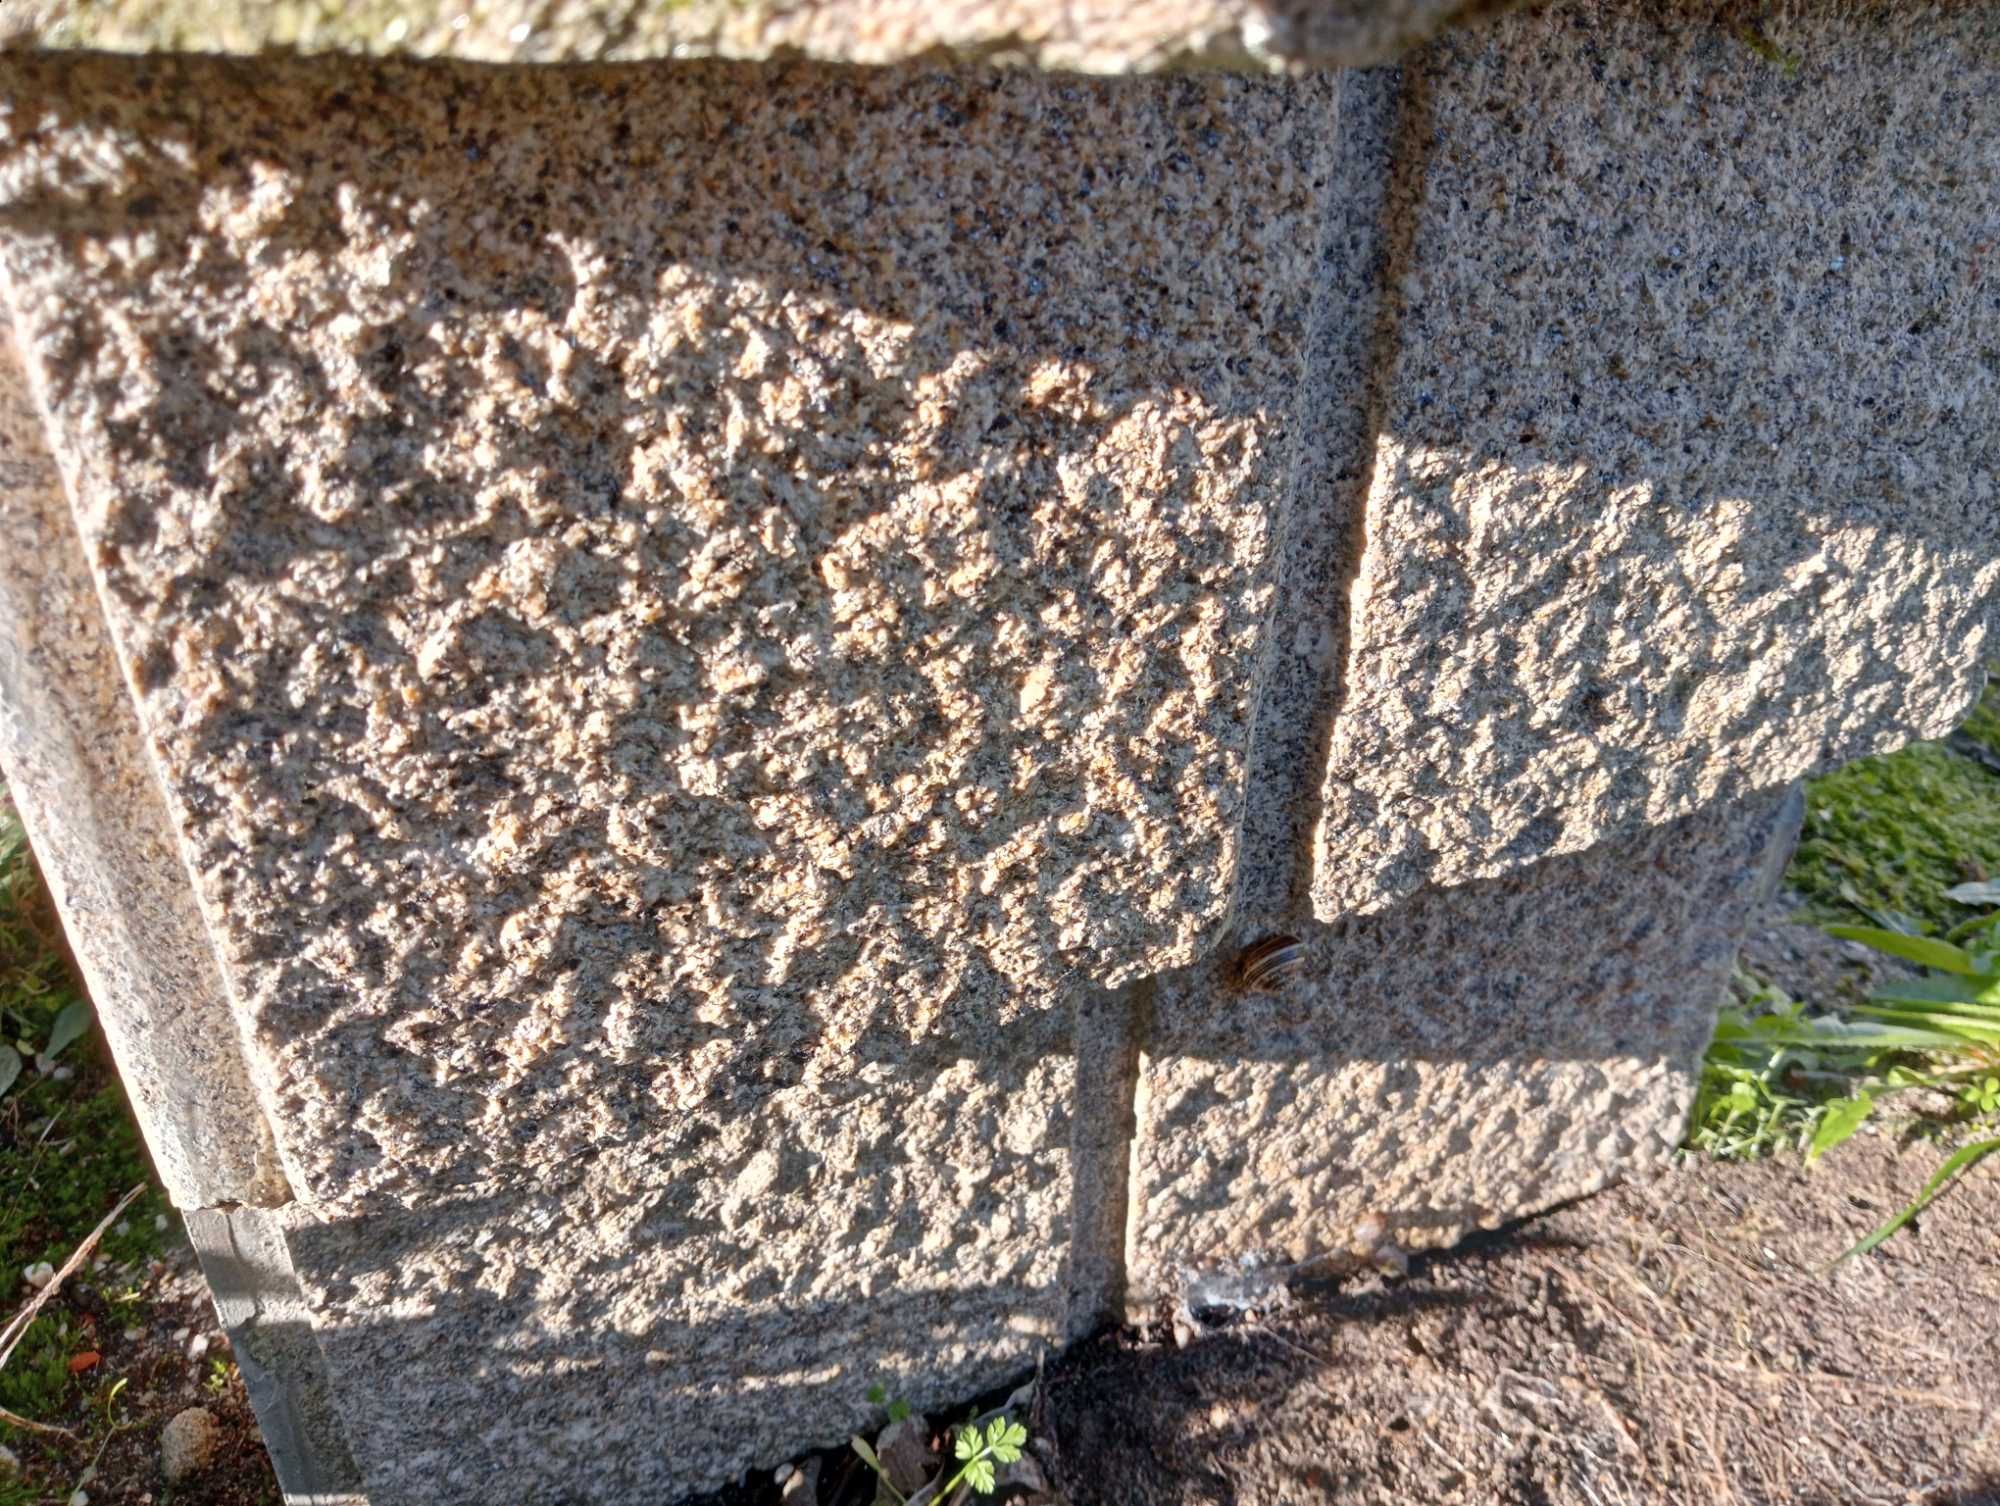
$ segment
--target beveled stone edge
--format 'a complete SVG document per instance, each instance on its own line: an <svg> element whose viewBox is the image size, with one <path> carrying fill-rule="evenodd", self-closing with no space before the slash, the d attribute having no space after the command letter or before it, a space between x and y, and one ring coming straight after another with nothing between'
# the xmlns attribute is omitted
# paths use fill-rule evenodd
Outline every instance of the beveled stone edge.
<svg viewBox="0 0 2000 1506"><path fill-rule="evenodd" d="M234 1205L274 1207L292 1200L291 1188L249 1071L213 945L180 859L175 829L153 770L47 442L28 372L4 314L0 314L0 398L15 410L7 419L47 469L43 477L0 476L0 508L24 513L42 549L14 551L0 570L0 766L51 893L160 1177L174 1203L183 1209ZM50 646L67 667L83 666L85 684L58 684Z"/></svg>

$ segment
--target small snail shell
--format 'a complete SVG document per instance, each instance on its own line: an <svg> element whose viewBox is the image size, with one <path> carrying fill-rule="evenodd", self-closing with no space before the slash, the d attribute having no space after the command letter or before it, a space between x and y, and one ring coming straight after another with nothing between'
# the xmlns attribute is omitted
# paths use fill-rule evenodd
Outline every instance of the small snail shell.
<svg viewBox="0 0 2000 1506"><path fill-rule="evenodd" d="M1295 973L1305 962L1306 944L1294 936L1274 935L1263 939L1246 948L1238 957L1236 965L1237 980L1246 988L1276 987Z"/></svg>

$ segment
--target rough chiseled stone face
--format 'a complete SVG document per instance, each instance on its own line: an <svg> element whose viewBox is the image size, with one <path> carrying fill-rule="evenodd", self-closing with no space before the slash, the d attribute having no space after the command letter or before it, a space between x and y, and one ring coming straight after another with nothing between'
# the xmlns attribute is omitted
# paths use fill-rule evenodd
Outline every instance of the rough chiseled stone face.
<svg viewBox="0 0 2000 1506"><path fill-rule="evenodd" d="M1706 811L1503 877L1420 893L1389 912L1308 928L1308 956L1293 980L1272 991L1245 993L1224 958L1160 983L1141 1081L1133 1184L1132 1280L1142 1293L1169 1289L1176 1269L1264 1255L1292 1261L1340 1254L1363 1216L1377 1212L1405 1248L1439 1245L1596 1189L1670 1156L1680 1137L1716 1012L1754 903L1778 877L1796 832L1796 806L1767 791L1730 810Z"/></svg>
<svg viewBox="0 0 2000 1506"><path fill-rule="evenodd" d="M876 1067L821 1087L787 1087L750 1112L700 1112L663 1149L644 1186L595 1170L561 1193L472 1199L327 1223L300 1216L289 1238L346 1428L375 1502L673 1499L866 1427L874 1383L921 1406L943 1405L1025 1370L1061 1332L1070 1201L1067 1118L1057 1109L1073 1093L1075 1062L1045 1030L1014 1060L935 1057Z"/></svg>
<svg viewBox="0 0 2000 1506"><path fill-rule="evenodd" d="M1104 84L1021 75L726 68L520 72L324 64L114 63L9 59L0 254L51 432L257 1050L276 1073L280 1136L312 1199L343 1209L570 1178L580 1155L642 1168L686 1117L844 1076L945 1039L972 1056L1084 977L1100 983L1190 961L1228 905L1249 709L1314 240L1317 157L1333 86L1212 77Z"/></svg>
<svg viewBox="0 0 2000 1506"><path fill-rule="evenodd" d="M1985 601L2000 582L2000 401L1991 330L2000 327L2000 282L1991 269L1991 207L2000 193L1992 12L1976 7L1795 16L1757 35L1797 60L1782 66L1704 10L1566 5L1444 40L1409 65L1402 138L1400 309L1379 405L1380 425L1318 840L1315 909L1322 919L1380 907L1419 887L1493 874L1949 727L1975 694Z"/></svg>
<svg viewBox="0 0 2000 1506"><path fill-rule="evenodd" d="M81 550L12 570L11 642L45 683L91 644L67 721L31 727L11 759L126 738L110 791L161 775L144 858L248 1067L189 1123L247 1105L237 1162L278 1213L218 1215L217 1250L242 1229L318 1355L375 1503L657 1499L832 1440L878 1381L922 1405L989 1385L1178 1264L1337 1250L1364 1211L1436 1244L1657 1158L1673 1142L1747 902L1784 837L1770 789L1814 766L1939 730L1971 694L1983 602L2000 585L1991 343L1991 19L1836 10L1752 34L1703 7L1515 16L1395 75L1100 81L801 65L513 68L0 54L0 277ZM1165 16L1293 27L1300 38L1439 8L1294 4L1061 10L1083 39L1121 47ZM1049 8L757 11L837 50L914 20L1011 30ZM1210 948L1311 907L1308 966L1275 994L1242 995ZM19 631L34 584L61 571L77 631ZM39 513L0 504L0 532L32 549L55 495L37 457ZM203 7L210 21L278 24L285 7ZM50 824L92 861L107 822Z"/></svg>

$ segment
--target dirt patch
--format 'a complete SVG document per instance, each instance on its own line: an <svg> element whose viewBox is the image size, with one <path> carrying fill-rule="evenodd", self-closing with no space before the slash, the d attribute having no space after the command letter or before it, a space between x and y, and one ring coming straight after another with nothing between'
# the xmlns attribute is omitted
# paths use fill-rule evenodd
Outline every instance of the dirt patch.
<svg viewBox="0 0 2000 1506"><path fill-rule="evenodd" d="M1975 1175L1878 1254L1825 1271L1827 1261L1914 1193L1939 1159L1933 1148L1861 1140L1814 1173L1782 1160L1737 1166L1696 1161L1650 1184L1625 1186L1415 1264L1407 1279L1321 1288L1260 1323L1216 1332L1181 1349L1122 1333L1099 1337L1050 1366L1048 1438L1072 1506L1255 1506L1324 1501L1613 1506L1617 1503L2000 1503L2000 1244L2000 1176Z"/></svg>
<svg viewBox="0 0 2000 1506"><path fill-rule="evenodd" d="M52 1316L58 1348L99 1357L35 1409L35 1420L69 1428L69 1438L0 1427L0 1437L22 1459L22 1473L0 1480L0 1505L70 1501L72 1490L83 1490L91 1506L278 1506L281 1499L254 1414L190 1249L179 1246L139 1270L103 1270L73 1281L43 1310ZM160 1434L173 1415L194 1406L206 1407L220 1424L220 1443L209 1466L177 1486L168 1487L161 1476Z"/></svg>

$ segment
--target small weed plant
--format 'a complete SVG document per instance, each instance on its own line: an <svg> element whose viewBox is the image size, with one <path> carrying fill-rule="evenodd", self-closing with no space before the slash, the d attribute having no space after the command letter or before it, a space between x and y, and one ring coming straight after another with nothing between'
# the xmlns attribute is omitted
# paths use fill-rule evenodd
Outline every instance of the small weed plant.
<svg viewBox="0 0 2000 1506"><path fill-rule="evenodd" d="M1003 1411L976 1419L954 1430L952 1446L957 1469L947 1475L949 1464L930 1482L906 1496L899 1491L872 1447L858 1435L850 1440L852 1449L876 1474L885 1493L900 1506L952 1506L974 1492L983 1495L994 1493L997 1485L996 1466L1019 1462L1028 1440L1026 1428ZM879 1385L867 1393L870 1402L885 1409L890 1425L902 1422L912 1414L907 1401L891 1400Z"/></svg>
<svg viewBox="0 0 2000 1506"><path fill-rule="evenodd" d="M50 1073L57 1058L89 1031L94 1020L88 1002L74 993L62 955L53 910L45 901L27 849L25 831L11 809L0 798L0 1018L8 1037L0 1043L0 1097L13 1087L22 1075L25 1060L33 1060L41 1073Z"/></svg>
<svg viewBox="0 0 2000 1506"><path fill-rule="evenodd" d="M2000 908L1956 926L1944 937L1920 935L1916 921L1892 911L1876 915L1883 925L1828 925L1827 932L1921 967L1922 975L1885 984L1843 1016L1814 1015L1775 989L1759 985L1743 1007L1725 1012L1707 1056L1689 1143L1719 1157L1746 1158L1797 1145L1811 1164L1846 1140L1901 1095L1922 1094L1926 1103L1949 1105L1931 1120L1958 1141L1912 1202L1839 1257L1867 1253L1892 1236L1964 1174L2000 1148L1995 1119L2000 1113ZM1973 883L1951 889L1949 899L1960 904L2000 904L2000 883Z"/></svg>

